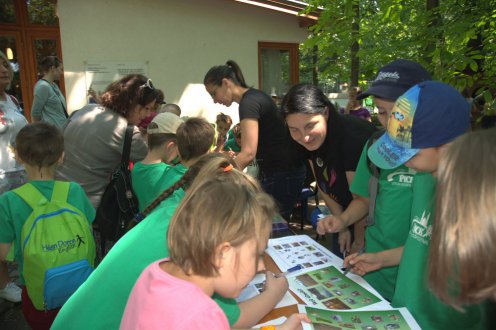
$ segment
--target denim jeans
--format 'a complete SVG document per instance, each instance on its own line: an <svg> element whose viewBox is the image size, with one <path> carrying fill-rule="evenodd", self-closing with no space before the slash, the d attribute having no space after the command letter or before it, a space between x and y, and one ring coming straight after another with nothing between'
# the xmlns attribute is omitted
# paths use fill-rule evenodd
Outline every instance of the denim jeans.
<svg viewBox="0 0 496 330"><path fill-rule="evenodd" d="M306 174L306 169L304 165L297 169L292 171L276 172L268 174L264 173L261 179L261 185L265 192L273 196L279 207L280 214L284 219L289 220L291 212L301 193Z"/></svg>

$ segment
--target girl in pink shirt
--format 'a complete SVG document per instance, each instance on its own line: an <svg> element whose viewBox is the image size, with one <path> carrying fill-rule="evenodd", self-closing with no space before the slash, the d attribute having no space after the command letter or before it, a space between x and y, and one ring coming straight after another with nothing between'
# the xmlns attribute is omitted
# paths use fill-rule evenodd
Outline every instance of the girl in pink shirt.
<svg viewBox="0 0 496 330"><path fill-rule="evenodd" d="M255 180L229 165L222 171L230 175L222 175L202 180L195 180L171 220L167 237L170 250L170 258L157 261L145 269L134 286L128 301L121 324L121 329L230 329L225 314L210 297L215 293L227 298L236 298L257 272L264 270L263 256L271 230L271 225L276 209L272 198L263 192ZM309 321L305 315L294 314L279 329L296 329L301 326L300 320Z"/></svg>

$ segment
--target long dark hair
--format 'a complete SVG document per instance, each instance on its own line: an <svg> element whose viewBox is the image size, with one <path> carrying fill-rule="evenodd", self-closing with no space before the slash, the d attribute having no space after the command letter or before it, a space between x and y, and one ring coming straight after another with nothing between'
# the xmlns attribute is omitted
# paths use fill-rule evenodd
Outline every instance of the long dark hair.
<svg viewBox="0 0 496 330"><path fill-rule="evenodd" d="M210 69L206 74L204 78L204 85L211 85L218 86L222 85L222 79L226 78L232 80L234 84L245 88L249 88L246 83L243 75L241 70L239 66L236 62L232 60L228 60L225 65L215 66Z"/></svg>

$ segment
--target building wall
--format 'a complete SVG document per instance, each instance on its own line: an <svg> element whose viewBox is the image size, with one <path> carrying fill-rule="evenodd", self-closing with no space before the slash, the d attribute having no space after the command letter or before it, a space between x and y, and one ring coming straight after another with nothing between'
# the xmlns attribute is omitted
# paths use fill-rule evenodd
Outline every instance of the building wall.
<svg viewBox="0 0 496 330"><path fill-rule="evenodd" d="M156 86L164 91L167 103L178 103L182 108L185 115L203 115L212 119L219 111L223 111L237 118L236 104L231 110L214 104L202 84L204 75L211 66L223 64L229 59L236 60L242 69L248 84L258 88L258 60L257 45L258 41L302 43L307 35L307 29L299 27L298 17L229 0L87 0L83 1L71 0L58 0L58 7L67 99L69 112L75 110L87 103L85 77L85 61L146 61L148 65L148 74Z"/></svg>

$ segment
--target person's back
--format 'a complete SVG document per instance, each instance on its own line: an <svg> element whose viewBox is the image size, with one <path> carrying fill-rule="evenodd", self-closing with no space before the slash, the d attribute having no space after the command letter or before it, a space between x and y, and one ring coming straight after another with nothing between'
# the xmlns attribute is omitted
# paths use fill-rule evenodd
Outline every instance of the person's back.
<svg viewBox="0 0 496 330"><path fill-rule="evenodd" d="M19 133L16 139L17 160L23 163L28 174L29 182L18 188L0 196L0 259L4 260L11 243L15 241L15 257L19 267L20 280L23 285L22 290L23 311L27 322L34 328L48 328L58 311L58 307L52 307L48 310L44 310L39 300L42 296L38 288L39 277L36 273L36 269L42 265L49 265L50 261L56 262L67 256L59 254L70 249L75 249L71 254L78 251L82 243L82 249L88 248L93 252L87 255L92 260L88 260L91 266L94 262L95 250L89 224L94 220L95 212L83 190L78 184L54 181L55 168L63 155L64 144L62 135L58 129L51 124L43 123L35 123L24 127ZM67 229L52 227L49 237L47 232L39 231L28 239L45 241L49 238L55 239L55 244L42 244L41 249L58 254L49 257L53 259L41 258L37 260L25 259L24 249L31 248L36 254L37 244L29 248L27 238L23 240L24 227L27 221L31 219L35 207L41 209L47 207L62 205L77 217L69 220L81 220L80 224L85 227L85 231L72 244L67 240L60 242L62 236L68 233ZM40 219L31 229L33 233L39 228L45 228L46 224ZM55 210L52 216L59 216L58 222L64 222L60 211ZM45 284L44 291L47 287L48 273L44 272L42 277ZM35 204L31 199L39 199ZM29 268L25 265L25 261L29 262ZM29 283L30 287L26 288L25 283ZM51 213L42 218L48 218ZM56 225L53 221L50 225Z"/></svg>
<svg viewBox="0 0 496 330"><path fill-rule="evenodd" d="M137 198L138 198L140 211L144 210L164 189L169 188L163 186L161 182L163 174L171 169L170 162L177 157L177 149L176 132L178 127L183 121L177 116L171 113L162 113L157 115L147 127L148 149L148 153L144 160L135 164L131 172L132 186Z"/></svg>

